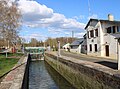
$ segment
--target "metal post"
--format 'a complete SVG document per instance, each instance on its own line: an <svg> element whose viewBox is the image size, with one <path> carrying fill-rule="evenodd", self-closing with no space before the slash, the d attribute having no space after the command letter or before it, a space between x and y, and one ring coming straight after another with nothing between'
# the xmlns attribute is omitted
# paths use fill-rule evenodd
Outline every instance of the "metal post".
<svg viewBox="0 0 120 89"><path fill-rule="evenodd" d="M58 56L61 56L60 51L60 41L58 41Z"/></svg>
<svg viewBox="0 0 120 89"><path fill-rule="evenodd" d="M120 44L118 40L118 70L120 70Z"/></svg>
<svg viewBox="0 0 120 89"><path fill-rule="evenodd" d="M6 59L8 57L7 54L7 50L6 53Z"/></svg>

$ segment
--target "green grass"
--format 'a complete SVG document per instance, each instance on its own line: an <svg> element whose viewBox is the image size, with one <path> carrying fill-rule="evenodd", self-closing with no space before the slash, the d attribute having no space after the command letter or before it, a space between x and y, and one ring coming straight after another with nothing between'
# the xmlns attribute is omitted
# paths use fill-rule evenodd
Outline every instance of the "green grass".
<svg viewBox="0 0 120 89"><path fill-rule="evenodd" d="M1 76L7 72L12 68L13 68L16 63L17 63L19 59L23 54L19 54L15 53L16 54L9 53L8 56L8 58L5 58L5 54L0 54L0 76Z"/></svg>
<svg viewBox="0 0 120 89"><path fill-rule="evenodd" d="M8 55L7 53L8 57L16 56L19 57L23 55L24 54L18 53L8 53ZM2 53L1 55L0 53L0 58L2 58L6 57L6 53Z"/></svg>

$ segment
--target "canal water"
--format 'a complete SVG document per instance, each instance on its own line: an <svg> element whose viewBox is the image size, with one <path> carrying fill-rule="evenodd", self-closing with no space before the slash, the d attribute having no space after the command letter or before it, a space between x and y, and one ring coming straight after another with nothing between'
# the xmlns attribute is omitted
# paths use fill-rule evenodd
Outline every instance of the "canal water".
<svg viewBox="0 0 120 89"><path fill-rule="evenodd" d="M29 89L76 89L68 82L57 72L49 65L44 61L35 61L30 63L29 76Z"/></svg>

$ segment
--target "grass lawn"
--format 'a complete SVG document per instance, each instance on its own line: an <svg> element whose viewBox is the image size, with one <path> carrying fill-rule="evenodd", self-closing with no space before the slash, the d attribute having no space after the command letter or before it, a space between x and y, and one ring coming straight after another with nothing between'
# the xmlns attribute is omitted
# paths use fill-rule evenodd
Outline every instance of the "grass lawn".
<svg viewBox="0 0 120 89"><path fill-rule="evenodd" d="M19 54L15 53L14 54L10 53L8 54L8 58L5 57L5 54L0 54L0 76L1 76L7 72L12 68L13 68L16 63L17 63L19 59L23 54Z"/></svg>

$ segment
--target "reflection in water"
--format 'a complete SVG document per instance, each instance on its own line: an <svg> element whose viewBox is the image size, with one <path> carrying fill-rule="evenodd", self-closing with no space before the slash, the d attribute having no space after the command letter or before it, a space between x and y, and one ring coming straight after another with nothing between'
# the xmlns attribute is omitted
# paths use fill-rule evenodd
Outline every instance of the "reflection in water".
<svg viewBox="0 0 120 89"><path fill-rule="evenodd" d="M45 62L43 61L38 61L34 62L31 62L29 72L29 89L76 89L68 82L50 66Z"/></svg>

